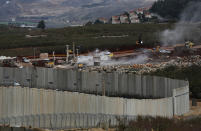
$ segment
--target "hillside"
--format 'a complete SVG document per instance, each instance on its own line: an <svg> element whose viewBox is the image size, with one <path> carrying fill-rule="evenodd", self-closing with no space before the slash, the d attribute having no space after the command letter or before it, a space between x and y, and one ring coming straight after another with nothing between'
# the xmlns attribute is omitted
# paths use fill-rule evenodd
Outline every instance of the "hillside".
<svg viewBox="0 0 201 131"><path fill-rule="evenodd" d="M81 46L80 49L81 52L85 52L93 50L97 48L104 50L107 49L114 51L118 50L129 49L135 48L135 44L141 34L144 42L144 47L151 47L159 41L158 34L159 33L164 30L172 27L172 24L131 24L113 25L107 24L105 25L95 25L80 27L71 27L56 29L47 29L43 31L38 29L34 29L30 30L21 28L8 27L4 26L0 27L0 49L5 49L0 51L1 55L32 55L32 52L28 51L27 49L32 50L32 47L37 47L37 50L41 52L51 52L54 50L58 53L65 53L65 44L72 44L73 42L77 45ZM15 48L28 48L19 52L15 50L6 50L8 49L12 49ZM34 36L43 35L43 37L35 37L37 38L31 37L33 38L26 37L26 35Z"/></svg>
<svg viewBox="0 0 201 131"><path fill-rule="evenodd" d="M34 22L43 19L45 19L48 24L49 27L63 27L68 25L72 25L83 24L87 22L95 19L99 17L108 17L121 12L128 10L134 9L140 7L151 5L153 2L153 0L98 0L46 0L1 0L0 3L0 21L7 21L12 19L10 18L16 18L17 21L23 21Z"/></svg>
<svg viewBox="0 0 201 131"><path fill-rule="evenodd" d="M155 13L159 15L164 18L169 19L173 19L177 20L179 19L181 14L185 8L187 8L189 3L192 2L198 2L201 0L157 0L153 5L151 9L151 12Z"/></svg>

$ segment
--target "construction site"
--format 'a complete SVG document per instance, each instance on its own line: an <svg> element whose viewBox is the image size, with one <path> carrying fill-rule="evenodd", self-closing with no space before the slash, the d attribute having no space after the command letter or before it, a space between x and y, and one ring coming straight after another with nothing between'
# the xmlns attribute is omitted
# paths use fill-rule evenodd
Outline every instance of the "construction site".
<svg viewBox="0 0 201 131"><path fill-rule="evenodd" d="M30 127L56 130L57 129L86 128L91 128L100 127L106 124L109 127L114 127L118 125L118 118L129 120L135 120L137 116L149 116L158 117L156 116L171 118L178 116L182 116L190 112L191 108L189 94L189 82L186 80L179 80L156 76L143 75L143 74L167 67L172 65L180 67L187 67L193 65L201 65L200 53L201 49L201 45L195 45L191 42L187 42L179 45L151 48L153 49L140 48L135 50L131 50L116 52L102 51L98 50L84 54L79 54L79 51L74 44L72 46L66 45L66 54L61 55L44 53L39 55L19 57L1 57L0 78L0 85L1 83L0 94L0 124L5 125L9 125L12 127ZM143 44L139 42L138 44Z"/></svg>

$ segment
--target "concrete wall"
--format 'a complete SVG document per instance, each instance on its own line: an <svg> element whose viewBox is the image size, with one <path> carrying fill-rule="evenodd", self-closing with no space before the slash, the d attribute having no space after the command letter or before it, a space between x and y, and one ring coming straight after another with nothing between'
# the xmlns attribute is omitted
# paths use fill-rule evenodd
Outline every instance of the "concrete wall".
<svg viewBox="0 0 201 131"><path fill-rule="evenodd" d="M26 116L12 117L0 119L0 124L10 125L12 127L22 127L20 126L27 127L39 128L48 129L59 129L78 128L83 128L102 127L109 127L107 126L113 127L117 125L118 125L118 121L116 118L121 116L116 115L100 114L96 114L76 113L62 113L60 114L50 114L36 115L32 115ZM130 117L126 117L127 119L132 120L136 119L136 117L128 116Z"/></svg>
<svg viewBox="0 0 201 131"><path fill-rule="evenodd" d="M53 128L80 127L78 126L87 127L92 127L97 126L97 123L110 120L117 124L116 117L127 117L134 118L139 115L146 116L156 116L171 117L174 115L181 115L189 111L189 85L187 81L175 80L167 78L151 76L144 76L126 73L116 73L80 72L77 70L55 69L47 68L25 68L21 69L15 68L8 68L0 67L0 85L11 85L15 81L19 82L23 87L4 86L0 88L0 124L20 125L45 128ZM130 98L137 98L135 97L152 98L163 98L161 99L127 99ZM104 94L107 96L100 96ZM24 88L26 87L32 87L30 88ZM112 96L118 96L116 97L110 97Z"/></svg>
<svg viewBox="0 0 201 131"><path fill-rule="evenodd" d="M64 91L48 90L31 88L11 87L0 87L0 102L1 102L0 118L14 117L18 116L31 115L50 114L67 113L78 113L99 114L120 115L124 115L133 116L140 115L161 116L170 117L173 115L172 108L173 110L172 101L172 97L168 98L158 99L145 99L141 100L133 99L127 99L116 97L97 96L79 93L75 93Z"/></svg>
<svg viewBox="0 0 201 131"><path fill-rule="evenodd" d="M189 98L189 87L187 86L184 87L176 89L173 90L173 97L174 103L173 101L174 105L174 114L177 115L181 115L189 111L190 107Z"/></svg>
<svg viewBox="0 0 201 131"><path fill-rule="evenodd" d="M110 118L117 123L115 119L116 116L124 117L125 116L134 117L139 115L146 116L155 116L172 117L174 112L173 105L173 99L172 97L160 99L150 99L144 100L130 99L101 96L90 95L86 94L79 93L75 93L64 91L48 90L32 88L12 87L0 87L0 124L4 124L8 123L14 126L19 125L37 127L50 127L50 126L51 122L57 125L51 125L52 127L56 128L61 125L58 125L54 122L59 119L62 123L66 123L74 121L78 121L85 122L84 126L88 126L88 123L85 123L89 118L94 124L90 126L94 126L101 122L102 118L97 117L100 116L105 116ZM68 116L70 114L74 114L72 117ZM69 126L76 126L74 125L68 125ZM61 124L61 122L57 123ZM62 117L66 116L65 118Z"/></svg>
<svg viewBox="0 0 201 131"><path fill-rule="evenodd" d="M132 74L124 73L119 73L115 72L111 73L86 72L81 72L77 70L58 69L46 68L24 68L20 69L16 68L12 68L0 67L0 81L1 85L8 85L13 81L19 82L22 86L38 88L49 89L55 89L69 91L85 93L96 94L103 95L103 91L106 96L115 96L131 98L161 98L172 97L172 90L188 85L188 82L181 80L175 80L167 78L162 77L148 76L144 76Z"/></svg>

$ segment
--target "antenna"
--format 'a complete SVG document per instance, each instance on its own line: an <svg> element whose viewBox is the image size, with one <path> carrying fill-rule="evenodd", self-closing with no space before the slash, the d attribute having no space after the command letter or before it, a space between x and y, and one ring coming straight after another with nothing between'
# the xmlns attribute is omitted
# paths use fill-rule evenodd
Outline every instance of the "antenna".
<svg viewBox="0 0 201 131"><path fill-rule="evenodd" d="M55 51L53 51L53 61L55 65Z"/></svg>
<svg viewBox="0 0 201 131"><path fill-rule="evenodd" d="M78 48L76 49L77 57L76 61L78 61L79 49Z"/></svg>

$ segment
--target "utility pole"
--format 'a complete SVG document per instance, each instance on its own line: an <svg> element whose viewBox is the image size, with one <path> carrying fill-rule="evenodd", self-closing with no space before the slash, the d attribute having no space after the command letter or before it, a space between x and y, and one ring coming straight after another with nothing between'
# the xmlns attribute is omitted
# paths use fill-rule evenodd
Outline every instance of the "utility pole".
<svg viewBox="0 0 201 131"><path fill-rule="evenodd" d="M73 60L75 63L75 45L73 41Z"/></svg>
<svg viewBox="0 0 201 131"><path fill-rule="evenodd" d="M77 53L77 57L76 61L78 61L79 49L77 47L76 51Z"/></svg>
<svg viewBox="0 0 201 131"><path fill-rule="evenodd" d="M53 51L53 60L55 66L55 51Z"/></svg>
<svg viewBox="0 0 201 131"><path fill-rule="evenodd" d="M34 60L35 58L35 52L36 48L33 48L34 54Z"/></svg>
<svg viewBox="0 0 201 131"><path fill-rule="evenodd" d="M66 45L66 63L68 63L69 59L69 45Z"/></svg>
<svg viewBox="0 0 201 131"><path fill-rule="evenodd" d="M103 71L102 73L102 77L101 75L102 79L102 96L105 96L105 80L104 76L105 78Z"/></svg>

